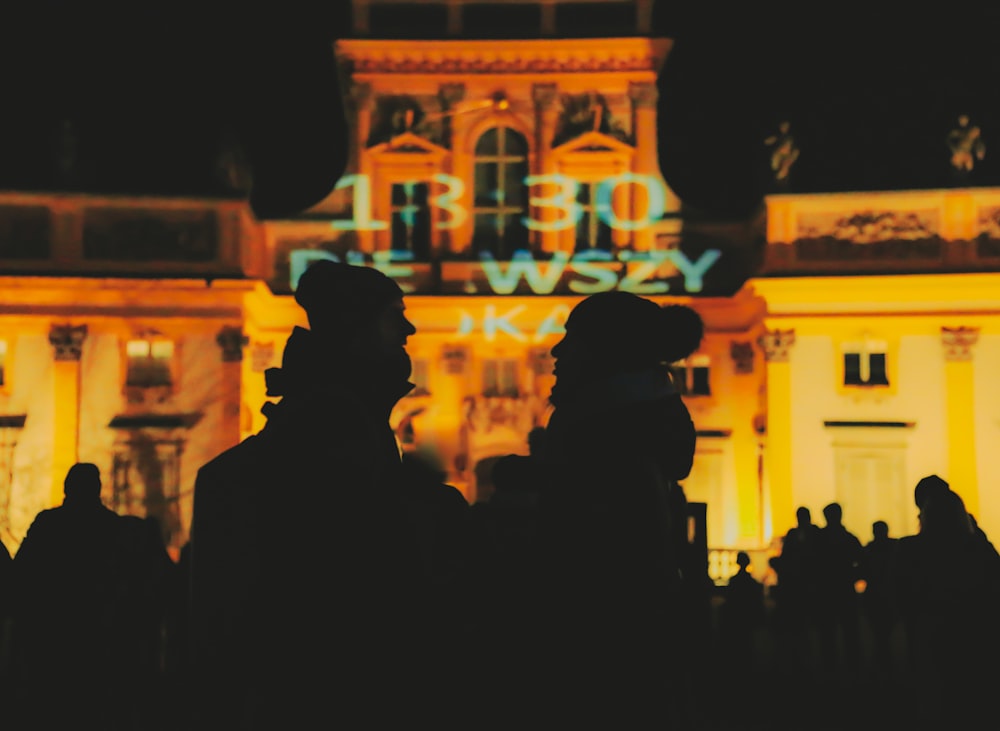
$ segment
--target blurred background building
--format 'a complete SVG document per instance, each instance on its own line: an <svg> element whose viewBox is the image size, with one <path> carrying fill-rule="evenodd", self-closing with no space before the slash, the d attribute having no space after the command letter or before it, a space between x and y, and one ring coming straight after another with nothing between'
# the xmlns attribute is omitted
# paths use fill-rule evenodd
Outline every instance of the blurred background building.
<svg viewBox="0 0 1000 731"><path fill-rule="evenodd" d="M105 477L106 502L122 512L156 516L175 552L188 538L195 471L211 457L264 426L264 369L279 364L284 340L306 318L292 298L298 276L315 259L330 258L377 267L402 284L417 334L409 340L416 387L391 416L401 447L431 455L471 502L488 498L490 458L527 451L529 430L547 423L551 354L571 306L588 294L616 288L698 309L708 329L700 351L673 369L700 433L695 467L684 486L690 501L704 503L714 577L734 572L736 549L762 556L794 522L796 507L841 502L846 526L866 541L875 520L886 520L895 536L917 530L912 488L927 473L946 477L987 532L1000 530L1000 496L996 492L1000 349L1000 191L984 177L986 132L967 119L924 144L941 158L940 173L915 185L806 186L823 148L815 129L773 117L734 169L755 186L754 205L713 210L703 188L660 164L673 158L711 177L712 151L701 162L691 154L704 140L670 120L698 115L670 95L671 84L691 83L667 63L683 50L652 0L515 2L356 0L330 30L334 72L307 93L345 114L314 147L342 150L344 172L308 205L264 212L262 186L281 188L245 136L220 134L199 158L211 183L123 188L94 175L103 165L87 154L88 126L68 117L52 127L45 179L11 178L0 196L0 537L14 551L36 512L60 501L62 478L73 461L95 462ZM314 131L315 124L291 96L259 102ZM718 174L719 196L732 181Z"/></svg>

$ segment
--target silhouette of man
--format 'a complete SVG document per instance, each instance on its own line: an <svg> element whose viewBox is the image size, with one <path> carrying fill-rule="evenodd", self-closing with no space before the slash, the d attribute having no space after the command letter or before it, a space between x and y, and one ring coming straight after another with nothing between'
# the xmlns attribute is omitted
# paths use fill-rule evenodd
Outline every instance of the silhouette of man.
<svg viewBox="0 0 1000 731"><path fill-rule="evenodd" d="M406 342L416 329L406 317L402 291L392 280L375 270L320 260L301 276L294 298L305 310L310 328L295 327L286 345L281 368L267 371L268 394L281 400L265 405L266 427L202 467L197 475L191 544L192 618L198 727L237 729L307 728L363 718L375 725L391 722L380 713L415 713L421 675L413 671L427 605L420 549L407 503L400 452L388 420L391 408L412 388Z"/></svg>
<svg viewBox="0 0 1000 731"><path fill-rule="evenodd" d="M863 547L859 570L860 577L865 581L865 589L862 598L862 608L870 629L873 641L873 657L877 671L885 673L892 671L891 636L897 621L897 613L893 597L890 572L894 556L897 539L889 536L889 527L885 521L877 520L872 525L873 539Z"/></svg>
<svg viewBox="0 0 1000 731"><path fill-rule="evenodd" d="M692 660L677 629L690 620L681 568L687 556L687 504L680 482L692 469L696 437L695 425L671 378L669 365L695 352L703 338L703 324L697 312L681 305L663 306L624 291L589 296L573 308L565 324L565 337L553 347L556 380L550 399L555 408L547 427L544 453L547 481L540 493L538 530L540 559L545 578L543 640L555 665L548 670L553 705L560 715L557 724L568 728L580 725L636 727L679 714L685 692L675 686L665 706L663 695L671 684L682 682Z"/></svg>
<svg viewBox="0 0 1000 731"><path fill-rule="evenodd" d="M16 587L14 614L15 663L24 695L24 728L53 728L62 723L84 724L97 723L102 727L111 727L114 656L114 621L121 574L120 517L101 503L101 473L95 464L77 463L70 467L64 480L64 499L60 506L38 512L14 557L13 568ZM60 698L58 704L44 699L54 694Z"/></svg>
<svg viewBox="0 0 1000 731"><path fill-rule="evenodd" d="M837 669L842 654L848 671L857 672L860 658L859 603L855 589L863 548L858 538L842 524L843 511L839 503L833 502L824 507L823 512L826 524L820 531L818 575L819 598L817 616L824 656L828 669Z"/></svg>

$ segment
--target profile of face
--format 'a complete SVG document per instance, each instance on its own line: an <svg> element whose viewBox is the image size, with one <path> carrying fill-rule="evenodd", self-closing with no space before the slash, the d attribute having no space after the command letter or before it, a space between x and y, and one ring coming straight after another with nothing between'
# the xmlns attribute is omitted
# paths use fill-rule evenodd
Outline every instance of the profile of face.
<svg viewBox="0 0 1000 731"><path fill-rule="evenodd" d="M406 349L408 337L416 333L416 329L405 313L406 308L402 298L390 302L382 308L375 320L371 333L371 339L367 344L375 358L385 364L390 374L405 380L411 375L412 365Z"/></svg>
<svg viewBox="0 0 1000 731"><path fill-rule="evenodd" d="M550 351L554 361L553 375L557 378L552 391L553 400L558 400L569 394L576 392L578 388L587 382L590 372L588 365L593 359L590 344L574 325L572 318L565 323L565 333L563 337Z"/></svg>

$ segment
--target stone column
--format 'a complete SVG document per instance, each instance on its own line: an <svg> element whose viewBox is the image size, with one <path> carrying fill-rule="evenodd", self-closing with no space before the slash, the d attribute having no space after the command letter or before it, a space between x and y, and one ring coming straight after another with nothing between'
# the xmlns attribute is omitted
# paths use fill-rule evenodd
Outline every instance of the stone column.
<svg viewBox="0 0 1000 731"><path fill-rule="evenodd" d="M220 450L236 445L241 440L242 372L243 348L247 345L248 339L240 326L223 326L217 334L216 341L221 350L222 376L220 395L222 406L222 426L218 433L218 443L216 447Z"/></svg>
<svg viewBox="0 0 1000 731"><path fill-rule="evenodd" d="M760 542L763 510L762 497L758 475L759 436L755 429L755 417L759 411L758 390L756 386L761 380L760 367L755 367L756 349L751 341L730 341L730 355L733 365L733 400L731 406L734 418L731 441L736 472L736 493L738 508L737 538L741 542Z"/></svg>
<svg viewBox="0 0 1000 731"><path fill-rule="evenodd" d="M633 134L636 150L633 168L635 173L653 176L663 183L664 209L667 214L677 214L680 210L680 201L663 179L662 172L659 167L658 146L658 89L654 83L635 83L630 85L629 94L633 109ZM633 245L638 251L647 250L652 246L654 235L650 228L634 231ZM636 218L644 214L647 209L646 204L642 202L637 209L634 203L632 217ZM677 218L677 224L669 230L673 233L680 233L680 222Z"/></svg>
<svg viewBox="0 0 1000 731"><path fill-rule="evenodd" d="M953 490L961 496L969 513L977 515L979 507L975 435L975 397L972 346L978 342L980 328L966 327L941 327L941 338L945 357L946 415L949 466L946 478Z"/></svg>
<svg viewBox="0 0 1000 731"><path fill-rule="evenodd" d="M790 350L795 341L795 330L767 330L757 341L764 354L767 365L767 403L764 465L770 501L770 519L772 535L779 536L795 525L795 507L793 503L792 446L793 436L791 410L792 397L791 384Z"/></svg>
<svg viewBox="0 0 1000 731"><path fill-rule="evenodd" d="M532 97L535 107L535 169L530 172L536 175L556 173L551 153L553 140L559 115L558 88L555 83L540 83L532 85ZM542 230L537 235L541 251L552 253L558 250L559 232ZM532 219L543 222L554 222L562 214L551 206L544 206L531 212ZM531 186L530 193L535 196L542 196L541 186Z"/></svg>
<svg viewBox="0 0 1000 731"><path fill-rule="evenodd" d="M49 504L53 506L62 503L64 481L69 468L78 461L78 443L80 415L80 361L83 344L87 335L87 325L74 326L64 324L51 326L49 333L49 341L53 348L55 419L54 417L52 480Z"/></svg>

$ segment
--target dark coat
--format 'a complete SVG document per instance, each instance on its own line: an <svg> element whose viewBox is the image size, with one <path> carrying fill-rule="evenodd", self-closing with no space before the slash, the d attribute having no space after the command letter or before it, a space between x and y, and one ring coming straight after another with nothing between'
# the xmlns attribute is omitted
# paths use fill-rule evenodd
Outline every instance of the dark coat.
<svg viewBox="0 0 1000 731"><path fill-rule="evenodd" d="M426 617L419 549L403 496L400 455L388 421L388 408L412 386L403 383L391 394L372 394L372 386L342 363L310 363L288 352L310 345L307 331L295 330L285 353L283 400L267 408L266 428L203 466L197 475L191 547L192 623L200 728L256 729L317 727L337 719L376 718L378 709L390 707L372 694L406 690L405 670L420 653L415 628Z"/></svg>

